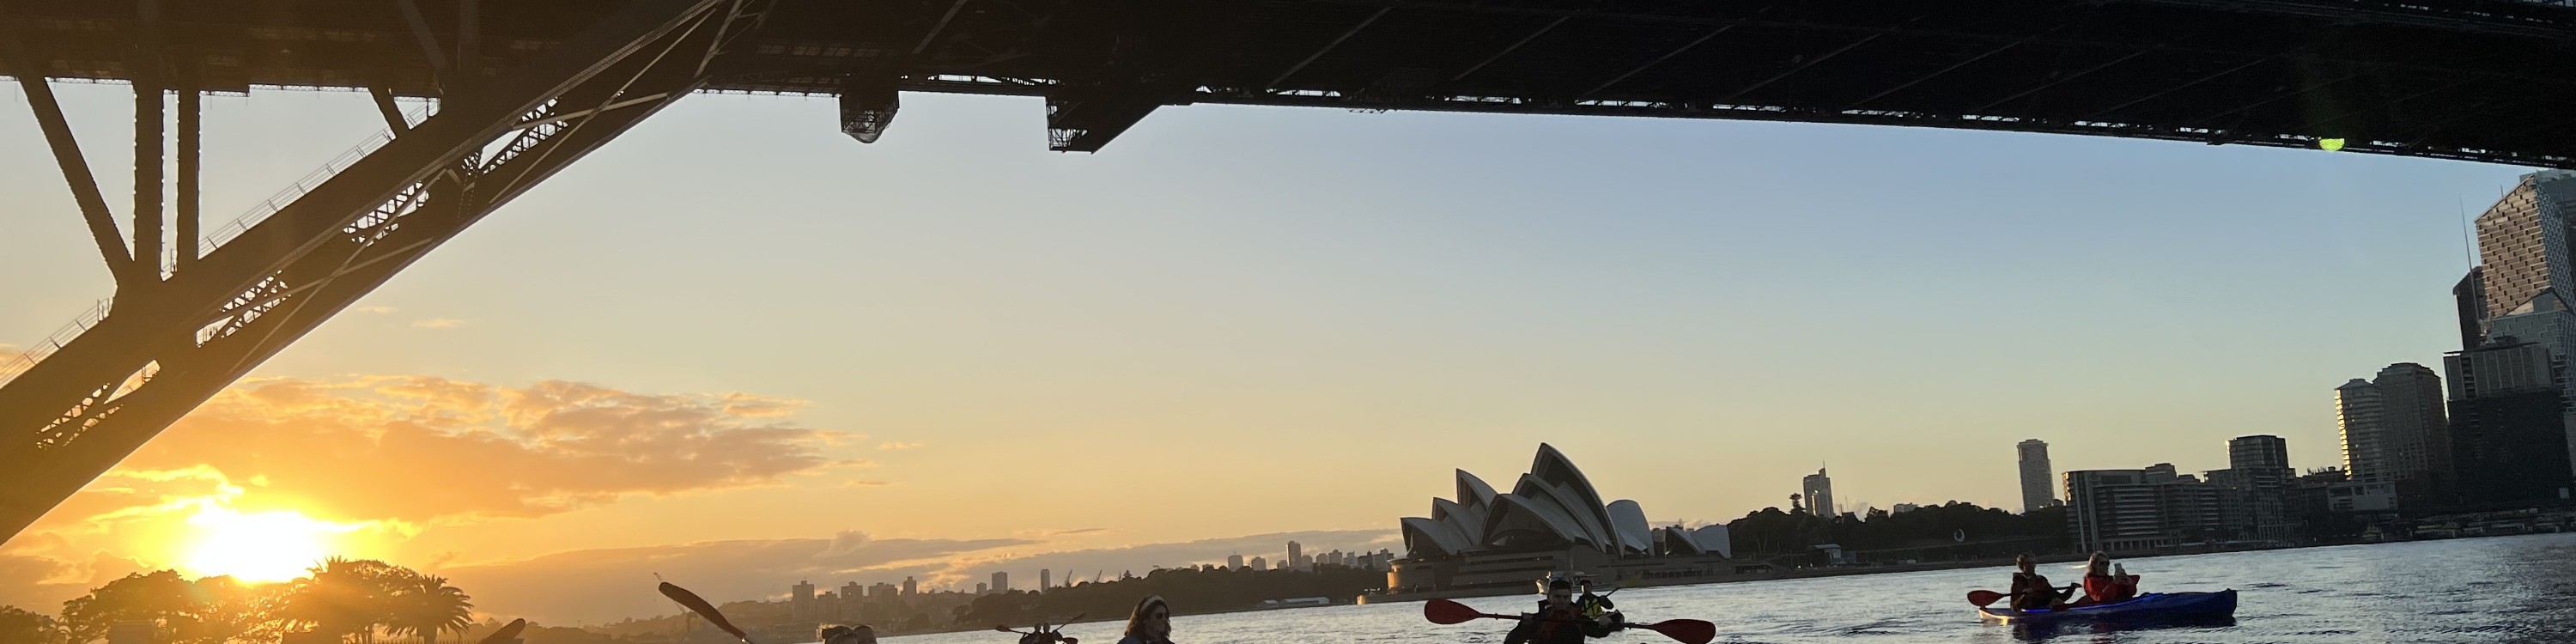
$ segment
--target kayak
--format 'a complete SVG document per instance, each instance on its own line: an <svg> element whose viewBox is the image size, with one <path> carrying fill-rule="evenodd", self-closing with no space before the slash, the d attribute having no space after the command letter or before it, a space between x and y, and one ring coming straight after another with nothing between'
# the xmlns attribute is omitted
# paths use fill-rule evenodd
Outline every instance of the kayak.
<svg viewBox="0 0 2576 644"><path fill-rule="evenodd" d="M2053 610L2014 611L2008 608L1979 608L1983 621L2032 624L2083 621L2180 621L2231 618L2236 606L2236 591L2231 589L2218 592L2149 593L2126 601Z"/></svg>

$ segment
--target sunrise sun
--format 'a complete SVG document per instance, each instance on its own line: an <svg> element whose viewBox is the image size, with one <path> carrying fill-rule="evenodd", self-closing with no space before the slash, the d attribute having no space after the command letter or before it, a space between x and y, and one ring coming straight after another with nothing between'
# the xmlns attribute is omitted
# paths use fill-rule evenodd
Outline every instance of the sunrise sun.
<svg viewBox="0 0 2576 644"><path fill-rule="evenodd" d="M179 566L198 576L229 575L248 582L278 582L302 577L305 571L333 553L333 537L351 528L307 517L291 509L246 513L220 507L205 507L187 520L193 531Z"/></svg>

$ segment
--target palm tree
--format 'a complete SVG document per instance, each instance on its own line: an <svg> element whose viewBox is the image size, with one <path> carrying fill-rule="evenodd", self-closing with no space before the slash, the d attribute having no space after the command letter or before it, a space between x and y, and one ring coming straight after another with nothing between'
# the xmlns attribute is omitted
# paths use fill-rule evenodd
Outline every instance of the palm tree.
<svg viewBox="0 0 2576 644"><path fill-rule="evenodd" d="M388 622L392 633L416 635L422 644L437 644L439 631L462 632L471 624L472 605L469 597L458 588L448 585L444 577L415 574L395 585Z"/></svg>

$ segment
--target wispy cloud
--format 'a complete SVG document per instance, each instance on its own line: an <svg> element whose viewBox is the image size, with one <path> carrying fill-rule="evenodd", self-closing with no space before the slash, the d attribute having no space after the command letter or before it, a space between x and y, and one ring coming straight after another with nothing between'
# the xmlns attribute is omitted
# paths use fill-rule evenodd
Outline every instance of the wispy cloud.
<svg viewBox="0 0 2576 644"><path fill-rule="evenodd" d="M889 482L880 480L850 480L842 483L840 487L844 489L850 489L876 487L883 487L893 485Z"/></svg>
<svg viewBox="0 0 2576 644"><path fill-rule="evenodd" d="M365 306L350 309L350 312L363 314L384 315L398 312L397 308L389 306Z"/></svg>
<svg viewBox="0 0 2576 644"><path fill-rule="evenodd" d="M888 442L882 443L876 448L880 450L894 451L914 449L926 446L927 443L923 441L910 441L906 442Z"/></svg>
<svg viewBox="0 0 2576 644"><path fill-rule="evenodd" d="M465 320L445 318L420 319L412 322L411 326L416 328L433 329L451 329L460 327L466 324Z"/></svg>

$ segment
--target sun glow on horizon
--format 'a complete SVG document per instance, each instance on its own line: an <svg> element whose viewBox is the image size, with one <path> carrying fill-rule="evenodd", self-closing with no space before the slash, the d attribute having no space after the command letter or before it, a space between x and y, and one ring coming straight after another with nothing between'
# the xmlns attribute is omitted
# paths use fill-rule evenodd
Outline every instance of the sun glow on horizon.
<svg viewBox="0 0 2576 644"><path fill-rule="evenodd" d="M206 506L186 520L195 531L178 566L197 576L228 575L247 582L280 582L300 578L310 568L335 553L334 536L357 528L311 518L291 509L246 513L218 506Z"/></svg>

